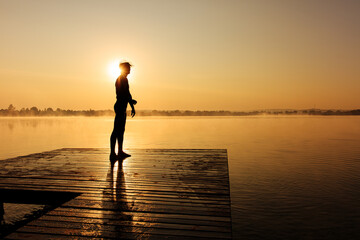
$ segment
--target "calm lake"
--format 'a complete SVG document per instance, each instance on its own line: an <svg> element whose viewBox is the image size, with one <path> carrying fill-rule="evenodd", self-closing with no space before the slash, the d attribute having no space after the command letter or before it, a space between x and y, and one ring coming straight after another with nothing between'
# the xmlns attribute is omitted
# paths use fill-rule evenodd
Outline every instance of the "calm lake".
<svg viewBox="0 0 360 240"><path fill-rule="evenodd" d="M124 144L125 148L219 148L228 150L230 174L233 227L234 239L360 239L360 117L352 116L250 116L248 117L142 117L128 118ZM66 147L109 147L109 138L113 125L113 118L69 117L42 118L0 118L0 159L5 160L7 158Z"/></svg>

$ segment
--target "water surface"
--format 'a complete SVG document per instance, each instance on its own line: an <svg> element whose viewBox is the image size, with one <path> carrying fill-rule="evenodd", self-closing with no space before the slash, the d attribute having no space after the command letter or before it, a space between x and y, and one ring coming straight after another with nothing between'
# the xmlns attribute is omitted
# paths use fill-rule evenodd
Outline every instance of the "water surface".
<svg viewBox="0 0 360 240"><path fill-rule="evenodd" d="M358 228L360 221L360 116L257 116L255 117L140 117L127 120L124 148L228 148L232 205L233 231L234 239L360 239ZM110 118L73 117L55 118L0 118L0 159L66 147L108 147L113 122Z"/></svg>

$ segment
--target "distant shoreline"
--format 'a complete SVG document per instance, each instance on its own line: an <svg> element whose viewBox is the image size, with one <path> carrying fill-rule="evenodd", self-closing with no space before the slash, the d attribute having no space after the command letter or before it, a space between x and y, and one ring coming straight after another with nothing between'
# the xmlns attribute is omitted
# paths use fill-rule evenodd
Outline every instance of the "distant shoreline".
<svg viewBox="0 0 360 240"><path fill-rule="evenodd" d="M289 109L283 110L268 110L246 111L225 111L221 110L217 111L202 111L180 110L137 110L136 115L139 116L245 116L268 115L310 115L333 116L349 116L360 115L360 109L348 110L313 109L293 110ZM38 117L47 116L87 116L91 117L96 116L114 116L114 110L66 110L58 108L55 110L48 108L41 110L36 107L28 108L23 108L20 110L15 109L11 104L7 109L0 109L0 116L9 117L29 117L40 116Z"/></svg>

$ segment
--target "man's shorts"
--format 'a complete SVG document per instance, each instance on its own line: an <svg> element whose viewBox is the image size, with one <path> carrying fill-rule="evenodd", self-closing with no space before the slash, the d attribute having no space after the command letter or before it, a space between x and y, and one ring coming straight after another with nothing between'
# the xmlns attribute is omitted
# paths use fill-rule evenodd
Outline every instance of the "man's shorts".
<svg viewBox="0 0 360 240"><path fill-rule="evenodd" d="M116 114L122 114L126 113L126 110L128 102L126 101L127 102L123 101L118 101L120 100L116 101L115 105L114 106L114 110Z"/></svg>

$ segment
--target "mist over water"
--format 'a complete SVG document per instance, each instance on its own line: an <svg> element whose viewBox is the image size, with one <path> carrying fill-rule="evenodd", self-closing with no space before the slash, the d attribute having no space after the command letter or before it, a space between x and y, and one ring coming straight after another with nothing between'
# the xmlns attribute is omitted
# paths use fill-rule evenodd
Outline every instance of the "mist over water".
<svg viewBox="0 0 360 240"><path fill-rule="evenodd" d="M234 238L261 239L352 239L360 237L358 230L360 223L360 118L351 116L338 117L308 116L249 116L245 117L154 117L128 118L124 143L125 149L130 148L217 148L228 149L232 205L233 230ZM94 118L90 117L42 117L40 118L0 118L0 159L6 160L7 158L66 147L90 147L109 148L109 139L113 125L113 119L105 117Z"/></svg>

